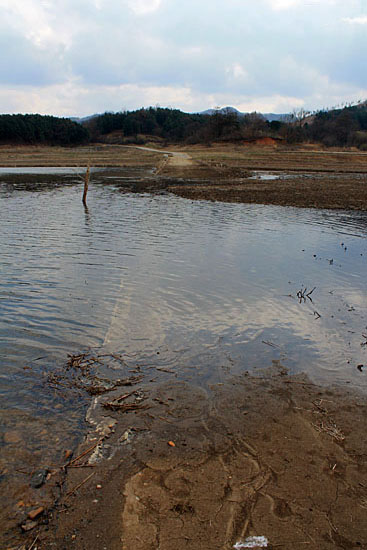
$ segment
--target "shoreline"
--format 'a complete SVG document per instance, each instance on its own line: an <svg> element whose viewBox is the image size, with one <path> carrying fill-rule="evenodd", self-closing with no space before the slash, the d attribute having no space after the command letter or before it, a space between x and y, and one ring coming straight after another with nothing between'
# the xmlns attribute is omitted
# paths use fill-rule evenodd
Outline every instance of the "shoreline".
<svg viewBox="0 0 367 550"><path fill-rule="evenodd" d="M275 205L308 208L354 210L367 211L367 154L351 151L323 151L289 148L278 149L270 147L250 148L227 145L202 146L162 149L135 146L99 145L70 149L53 147L0 147L0 167L77 167L91 165L115 174L115 182L123 190L138 192L169 192L187 199ZM0 180L8 183L21 181L20 175L3 175ZM253 178L258 171L264 171L276 176L270 180ZM97 171L94 182L100 183L98 175L102 173ZM42 176L42 181L46 181L48 177ZM38 178L32 175L32 182Z"/></svg>
<svg viewBox="0 0 367 550"><path fill-rule="evenodd" d="M367 526L364 520L367 507L367 474L364 439L367 426L367 403L364 395L339 387L322 387L313 383L304 375L289 376L279 362L274 363L259 376L246 373L205 388L182 382L167 382L159 385L139 384L135 387L146 393L145 408L129 412L110 412L103 420L100 409L95 418L104 422L91 430L76 454L87 453L77 462L85 467L68 468L62 495L56 507L49 511L45 525L39 524L37 545L38 549L57 548L128 550L187 548L191 550L228 549L252 536L266 537L268 548L309 548L313 550L364 547L367 543Z"/></svg>

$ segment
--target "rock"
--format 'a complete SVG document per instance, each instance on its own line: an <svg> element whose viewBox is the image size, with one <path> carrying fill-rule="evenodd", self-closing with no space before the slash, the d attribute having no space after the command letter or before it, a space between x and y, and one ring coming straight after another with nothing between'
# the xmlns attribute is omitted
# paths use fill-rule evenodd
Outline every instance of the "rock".
<svg viewBox="0 0 367 550"><path fill-rule="evenodd" d="M33 474L31 479L30 484L32 488L38 488L42 486L45 482L47 477L48 471L48 469L42 469L37 471Z"/></svg>
<svg viewBox="0 0 367 550"><path fill-rule="evenodd" d="M22 530L25 532L27 532L33 529L38 525L37 522L33 521L27 521L25 524L21 525Z"/></svg>
<svg viewBox="0 0 367 550"><path fill-rule="evenodd" d="M38 508L33 510L28 513L28 517L30 520L34 520L44 512L44 506L43 508L42 506Z"/></svg>

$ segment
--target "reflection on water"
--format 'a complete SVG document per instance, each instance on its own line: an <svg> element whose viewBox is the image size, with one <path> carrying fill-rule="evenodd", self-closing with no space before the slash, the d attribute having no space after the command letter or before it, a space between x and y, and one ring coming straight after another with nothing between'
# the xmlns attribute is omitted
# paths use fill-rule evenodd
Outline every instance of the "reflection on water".
<svg viewBox="0 0 367 550"><path fill-rule="evenodd" d="M46 356L48 361L62 361L67 353L85 348L107 346L116 351L141 355L146 360L161 351L160 361L177 348L187 350L179 359L183 366L209 350L210 362L223 362L228 353L239 369L261 365L270 352L259 344L269 339L282 348L293 370L306 369L315 378L322 378L325 371L333 370L333 377L352 378L355 373L348 370L345 359L361 361L360 346L349 344L355 333L356 344L365 330L367 301L365 284L367 216L363 213L301 210L290 208L238 205L188 201L173 197L121 194L113 186L92 188L87 209L80 204L80 188L59 189L43 193L13 192L1 201L2 230L0 239L2 266L0 290L0 320L2 357L7 366L2 372L9 399L18 392L13 380L25 365L40 356ZM299 304L295 294L303 286L316 287L310 302Z"/></svg>
<svg viewBox="0 0 367 550"><path fill-rule="evenodd" d="M91 186L87 209L82 208L79 186L49 188L32 192L0 183L1 251L0 307L1 358L1 417L7 420L3 432L4 454L0 467L5 467L12 444L26 430L28 435L22 453L49 445L59 449L79 433L82 403L62 399L43 383L44 375L65 363L67 354L91 348L122 353L132 364L169 366L180 377L202 384L220 380L229 373L262 369L278 358L293 372L304 370L315 380L322 382L340 381L363 386L365 378L356 365L366 364L367 347L362 345L367 323L366 266L367 258L367 217L365 213L322 211L268 206L193 202L175 197L125 194L119 192L118 184ZM298 302L297 291L304 287L313 288L312 301Z"/></svg>

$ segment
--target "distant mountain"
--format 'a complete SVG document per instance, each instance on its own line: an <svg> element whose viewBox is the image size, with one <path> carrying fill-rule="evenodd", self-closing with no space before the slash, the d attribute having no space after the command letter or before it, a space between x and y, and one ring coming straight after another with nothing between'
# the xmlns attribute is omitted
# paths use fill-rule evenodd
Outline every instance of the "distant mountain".
<svg viewBox="0 0 367 550"><path fill-rule="evenodd" d="M266 113L262 114L262 115L266 120L270 122L275 121L285 122L289 122L291 116L288 112L288 114L282 114Z"/></svg>
<svg viewBox="0 0 367 550"><path fill-rule="evenodd" d="M87 116L83 117L67 117L74 122L81 124L90 120L98 117L102 115L100 114L95 114Z"/></svg>
<svg viewBox="0 0 367 550"><path fill-rule="evenodd" d="M237 114L238 117L242 117L251 113L241 112L235 108L230 106L219 109L208 109L197 114L213 116L215 113L226 114ZM288 121L290 114L260 113L259 111L258 115L266 120L270 122L275 121Z"/></svg>
<svg viewBox="0 0 367 550"><path fill-rule="evenodd" d="M241 112L237 109L231 106L227 106L219 109L208 109L196 114L211 116L217 113L224 114L235 114L239 117L245 116L251 113L246 112ZM270 122L275 121L289 122L291 114L259 113L258 111L257 115ZM102 113L98 113L83 117L68 117L73 121L82 124L97 117L102 116Z"/></svg>
<svg viewBox="0 0 367 550"><path fill-rule="evenodd" d="M242 113L235 108L229 106L218 109L208 109L204 111L198 113L198 114L211 116L217 113L224 114L237 114L237 116L243 116L247 113Z"/></svg>

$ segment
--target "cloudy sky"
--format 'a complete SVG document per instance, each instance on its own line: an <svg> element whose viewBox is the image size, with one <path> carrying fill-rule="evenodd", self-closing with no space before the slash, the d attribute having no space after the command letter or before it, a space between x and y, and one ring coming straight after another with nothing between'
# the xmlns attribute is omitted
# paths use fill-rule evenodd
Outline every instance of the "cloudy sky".
<svg viewBox="0 0 367 550"><path fill-rule="evenodd" d="M367 98L367 0L0 0L0 113L35 112L65 116L83 116L97 112L127 110L153 105L168 106L192 112L218 106L232 105L242 111L287 112L301 108L314 109Z"/></svg>

